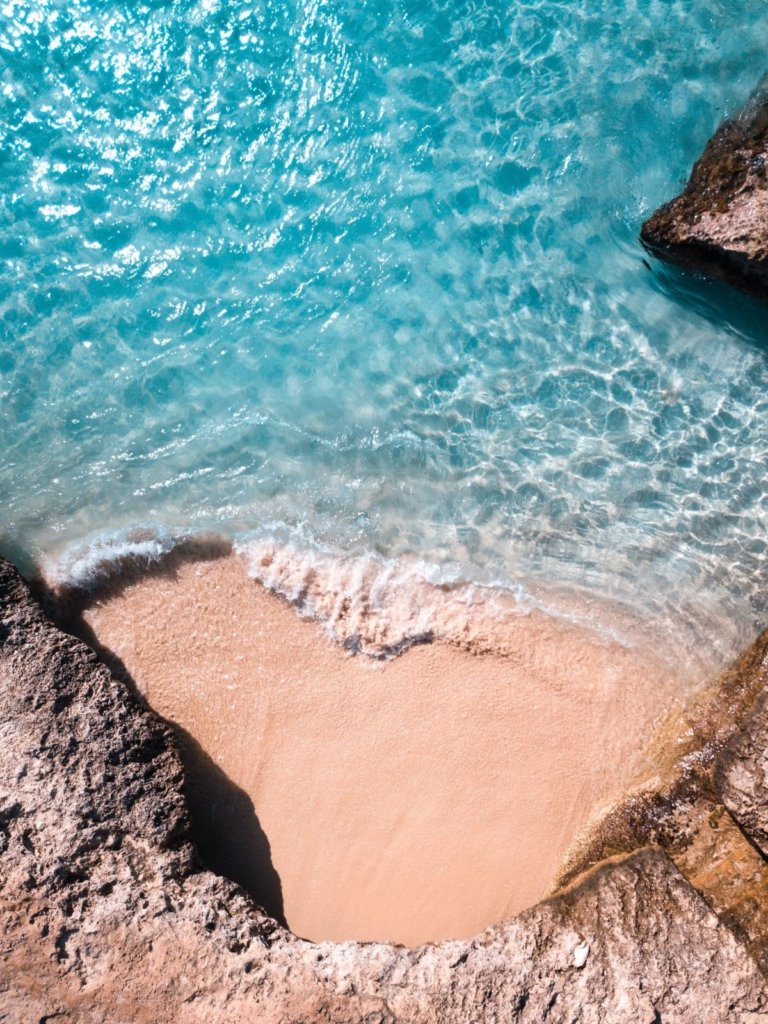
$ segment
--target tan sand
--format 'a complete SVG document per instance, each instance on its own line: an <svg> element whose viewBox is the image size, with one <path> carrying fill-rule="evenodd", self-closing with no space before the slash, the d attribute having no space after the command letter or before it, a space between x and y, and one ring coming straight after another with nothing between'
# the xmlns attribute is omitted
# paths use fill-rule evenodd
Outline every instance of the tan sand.
<svg viewBox="0 0 768 1024"><path fill-rule="evenodd" d="M192 735L224 773L252 802L259 824L230 821L223 787L215 790L209 821L214 846L231 838L241 862L252 854L261 867L267 837L274 873L263 885L281 884L285 919L296 934L314 939L388 939L410 944L442 938L468 936L535 902L550 891L567 850L591 816L650 772L645 753L655 727L681 692L682 681L649 651L627 648L542 614L511 615L502 622L505 655L475 654L443 641L419 646L386 663L347 654L313 622L299 617L290 605L247 577L243 560L233 554L214 561L186 563L170 575L148 577L90 608L85 616L100 642L117 654L153 707ZM240 794L238 814L252 817L250 801Z"/></svg>

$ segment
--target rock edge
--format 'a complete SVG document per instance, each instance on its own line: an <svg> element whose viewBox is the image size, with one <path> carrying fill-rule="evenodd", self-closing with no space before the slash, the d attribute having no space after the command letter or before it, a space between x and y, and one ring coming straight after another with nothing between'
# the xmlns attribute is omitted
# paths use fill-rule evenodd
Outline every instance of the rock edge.
<svg viewBox="0 0 768 1024"><path fill-rule="evenodd" d="M686 187L681 194L661 207L641 226L641 239L654 255L692 271L716 278L757 297L768 299L768 79L762 83L741 112L721 125L696 163Z"/></svg>

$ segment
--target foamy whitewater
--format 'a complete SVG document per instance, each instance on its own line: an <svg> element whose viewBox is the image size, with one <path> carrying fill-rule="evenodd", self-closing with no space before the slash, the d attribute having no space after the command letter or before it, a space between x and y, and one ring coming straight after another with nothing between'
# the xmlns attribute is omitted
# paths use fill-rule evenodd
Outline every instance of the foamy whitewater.
<svg viewBox="0 0 768 1024"><path fill-rule="evenodd" d="M717 123L740 106L766 68L768 29L763 0L597 0L587 5L541 0L526 3L196 2L128 4L8 0L0 5L0 451L0 550L26 565L53 558L60 574L83 580L105 559L131 552L150 561L185 533L214 529L246 548L254 574L329 623L354 642L379 579L410 606L408 630L377 626L389 648L430 631L419 581L446 586L467 608L472 586L520 609L543 608L614 633L632 619L669 651L693 651L707 669L719 667L767 622L768 332L764 307L651 263L636 239L642 218L677 191ZM321 594L346 588L343 617ZM419 593L402 598L406 577Z"/></svg>

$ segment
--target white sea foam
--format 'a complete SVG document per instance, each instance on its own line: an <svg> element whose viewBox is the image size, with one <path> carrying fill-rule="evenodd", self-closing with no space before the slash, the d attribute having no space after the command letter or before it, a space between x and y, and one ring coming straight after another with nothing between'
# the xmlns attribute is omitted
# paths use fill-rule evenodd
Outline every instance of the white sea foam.
<svg viewBox="0 0 768 1024"><path fill-rule="evenodd" d="M375 655L399 653L414 644L439 636L475 644L492 621L498 622L510 614L529 614L532 608L522 587L512 590L476 585L461 578L457 571L429 563L417 557L386 558L372 552L346 556L315 546L300 546L266 537L238 542L234 550L246 559L249 575L290 602L303 615L322 623L332 637L348 649Z"/></svg>
<svg viewBox="0 0 768 1024"><path fill-rule="evenodd" d="M141 528L135 528L93 536L68 546L56 555L47 557L41 567L44 577L54 585L75 588L97 586L107 575L112 576L123 566L128 565L137 568L148 567L159 562L162 558L170 553L182 539L183 535Z"/></svg>
<svg viewBox="0 0 768 1024"><path fill-rule="evenodd" d="M679 606L677 619L642 616L635 609L574 586L545 587L507 579L472 579L470 568L454 563L440 565L411 554L388 557L369 550L343 551L317 542L305 529L289 529L285 523L273 523L259 531L233 540L218 532L194 532L142 527L92 535L47 558L41 567L47 580L60 589L85 589L96 593L117 581L130 582L149 572L162 571L174 559L217 558L233 550L245 563L248 576L293 605L299 615L316 620L333 640L352 652L390 658L419 643L441 639L473 649L514 654L514 621L521 616L539 615L545 633L547 620L592 636L594 642L646 650L676 666L674 670L705 678L720 669L745 645L735 624L716 622L717 608ZM686 640L708 620L719 637L728 639L717 647L696 646Z"/></svg>
<svg viewBox="0 0 768 1024"><path fill-rule="evenodd" d="M636 617L632 610L614 602L600 601L577 588L538 590L513 582L479 582L470 580L458 566L443 567L412 555L387 558L375 552L344 553L314 543L264 535L235 542L234 551L245 559L250 577L291 603L299 613L322 624L332 639L352 651L378 656L393 656L420 642L441 639L473 649L515 654L515 619L536 614L542 623L542 636L547 634L547 619L554 630L573 629L596 643L649 650L655 657L675 663L675 672L707 675L717 667L698 652L685 653L666 625Z"/></svg>

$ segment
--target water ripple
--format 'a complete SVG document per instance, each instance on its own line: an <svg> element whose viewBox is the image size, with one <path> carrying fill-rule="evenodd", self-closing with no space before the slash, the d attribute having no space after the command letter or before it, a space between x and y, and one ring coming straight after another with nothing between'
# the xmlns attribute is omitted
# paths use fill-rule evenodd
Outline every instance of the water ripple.
<svg viewBox="0 0 768 1024"><path fill-rule="evenodd" d="M636 237L641 218L676 190L715 125L752 88L768 45L768 27L758 0L600 1L580 6L554 1L374 4L322 1L114 3L5 0L0 5L0 155L5 186L0 204L0 478L6 549L34 556L99 531L143 524L261 534L273 523L337 548L458 565L466 578L547 592L578 588L661 623L673 641L708 647L717 662L766 622L767 377L765 316L747 301L664 268L646 268Z"/></svg>

